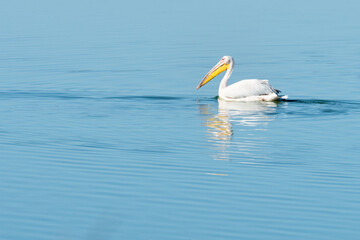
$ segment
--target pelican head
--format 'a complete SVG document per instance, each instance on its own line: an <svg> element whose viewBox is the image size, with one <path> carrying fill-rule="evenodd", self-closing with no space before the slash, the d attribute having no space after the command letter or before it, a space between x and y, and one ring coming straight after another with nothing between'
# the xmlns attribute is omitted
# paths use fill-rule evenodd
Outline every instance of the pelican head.
<svg viewBox="0 0 360 240"><path fill-rule="evenodd" d="M233 58L230 56L224 56L206 75L202 80L197 87L197 89L198 89L207 83L215 77L224 71L229 69L230 65L234 62Z"/></svg>

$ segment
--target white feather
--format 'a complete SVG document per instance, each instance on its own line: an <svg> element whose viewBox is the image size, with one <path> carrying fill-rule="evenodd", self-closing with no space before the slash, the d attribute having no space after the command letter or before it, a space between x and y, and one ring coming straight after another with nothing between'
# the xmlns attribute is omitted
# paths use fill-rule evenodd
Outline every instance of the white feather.
<svg viewBox="0 0 360 240"><path fill-rule="evenodd" d="M278 94L280 91L272 87L268 82L268 80L251 79L247 79L235 83L228 86L219 90L219 97L225 100L229 100L234 101L238 100L253 101L273 101L277 100L281 98Z"/></svg>

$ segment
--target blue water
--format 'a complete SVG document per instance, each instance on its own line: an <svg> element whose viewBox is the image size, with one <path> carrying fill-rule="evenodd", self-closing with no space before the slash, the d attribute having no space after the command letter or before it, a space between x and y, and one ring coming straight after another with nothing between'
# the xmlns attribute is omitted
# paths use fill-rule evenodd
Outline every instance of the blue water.
<svg viewBox="0 0 360 240"><path fill-rule="evenodd" d="M360 239L360 234L360 127L360 18L358 1L254 1L114 1L15 1L2 2L0 11L0 239L273 239ZM289 96L289 101L274 103L227 103L216 98L219 79L215 79L199 90L194 90L202 78L224 55L234 56L236 64L231 81L249 78L269 79L271 84Z"/></svg>

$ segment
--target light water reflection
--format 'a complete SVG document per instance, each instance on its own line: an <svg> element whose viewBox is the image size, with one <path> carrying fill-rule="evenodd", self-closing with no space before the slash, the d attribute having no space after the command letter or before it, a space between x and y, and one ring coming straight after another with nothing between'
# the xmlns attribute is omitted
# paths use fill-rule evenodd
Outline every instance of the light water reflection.
<svg viewBox="0 0 360 240"><path fill-rule="evenodd" d="M264 143L264 138L258 136L253 132L260 131L266 131L268 124L276 118L276 112L279 104L275 102L233 102L225 101L221 99L217 99L217 108L213 105L199 105L200 112L204 117L204 124L207 128L209 141L212 142L217 151L217 153L213 156L215 160L230 160L230 156L231 152L227 149L232 145L236 146L236 152L239 153L248 154L255 148ZM236 141L232 141L235 134L239 135Z"/></svg>
<svg viewBox="0 0 360 240"><path fill-rule="evenodd" d="M252 128L257 127L252 130L266 130L267 123L275 119L278 104L274 102L230 102L218 99L218 110L215 114L213 111L213 106L209 105L200 105L200 111L202 115L206 116L205 120L205 124L208 128L208 132L212 135L209 138L219 140L230 140L234 134L232 125L236 125L243 126L244 130L248 127Z"/></svg>

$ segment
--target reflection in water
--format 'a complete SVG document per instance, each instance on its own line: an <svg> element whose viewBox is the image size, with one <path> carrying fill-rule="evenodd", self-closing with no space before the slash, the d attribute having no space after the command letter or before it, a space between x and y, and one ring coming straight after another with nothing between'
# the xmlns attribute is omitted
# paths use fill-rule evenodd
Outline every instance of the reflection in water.
<svg viewBox="0 0 360 240"><path fill-rule="evenodd" d="M236 152L239 153L248 154L253 150L259 147L259 145L264 144L262 140L257 138L253 131L260 131L258 130L266 131L268 122L272 121L275 117L278 104L273 102L230 102L218 99L218 110L214 109L214 105L200 105L200 111L203 116L205 116L205 125L209 134L209 141L214 142L219 154L213 157L217 160L229 160L230 151L227 151L231 144L237 147ZM233 142L231 141L234 134L234 127L236 127L236 134L244 134L240 136L241 142Z"/></svg>
<svg viewBox="0 0 360 240"><path fill-rule="evenodd" d="M201 105L200 110L202 115L206 116L206 121L205 125L209 127L208 130L213 135L212 139L223 140L230 140L233 134L232 124L241 125L245 127L258 127L254 130L266 130L267 123L275 118L277 103L271 102L230 102L218 99L218 111L215 115L211 105Z"/></svg>

